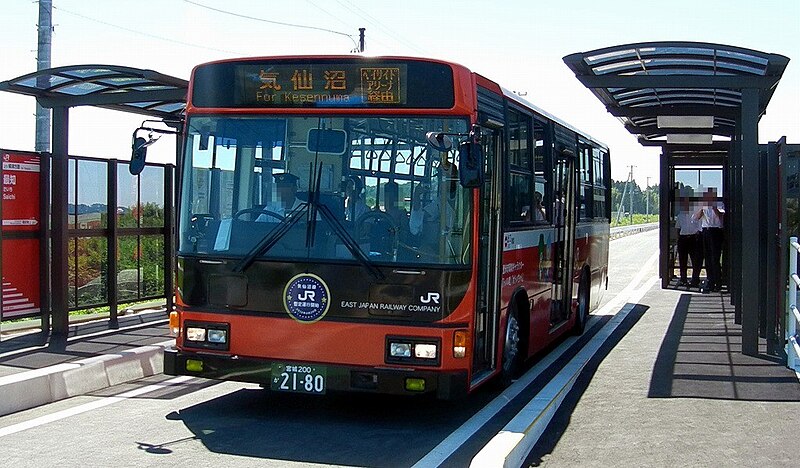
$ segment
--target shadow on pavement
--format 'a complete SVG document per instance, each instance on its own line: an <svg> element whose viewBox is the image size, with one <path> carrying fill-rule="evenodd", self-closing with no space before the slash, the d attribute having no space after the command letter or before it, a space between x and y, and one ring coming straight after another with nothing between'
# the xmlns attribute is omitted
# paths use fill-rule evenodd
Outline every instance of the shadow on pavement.
<svg viewBox="0 0 800 468"><path fill-rule="evenodd" d="M649 398L697 398L746 401L800 401L800 385L794 372L786 368L781 359L766 354L766 342L762 339L759 344L760 356L746 356L741 353L741 325L734 324L734 310L726 293L701 294L683 294L680 298L655 363L648 394Z"/></svg>
<svg viewBox="0 0 800 468"><path fill-rule="evenodd" d="M546 455L552 452L569 425L572 413L592 379L600 365L606 357L637 323L650 307L637 303L616 329L588 362L576 380L574 385L561 404L550 422L524 462L522 466L538 466Z"/></svg>
<svg viewBox="0 0 800 468"><path fill-rule="evenodd" d="M487 392L479 392L466 400L447 402L425 397L396 397L360 394L330 394L323 397L273 393L259 389L244 389L168 414L166 419L182 421L202 444L212 452L257 458L329 465L392 467L411 466L487 403L493 397ZM169 448L171 441L139 441L139 446L150 451Z"/></svg>
<svg viewBox="0 0 800 468"><path fill-rule="evenodd" d="M499 394L501 389L490 383L464 399L453 401L441 401L426 397L397 397L367 394L329 394L323 397L275 393L254 389L239 390L166 415L169 420L181 420L200 442L212 452L258 458L330 465L389 467L412 466ZM521 410L611 317L603 316L563 354L465 441L462 445L443 462L442 466L467 466L474 455ZM169 449L170 441L148 440L139 444L151 453ZM543 352L527 364L531 365L548 353Z"/></svg>
<svg viewBox="0 0 800 468"><path fill-rule="evenodd" d="M96 322L74 325L70 327L69 339L56 339L41 332L8 337L4 337L0 345L0 355L9 354L0 358L0 365L18 369L22 371L42 368L79 359L105 354L115 353L164 341L170 337L168 327L162 323L166 318L164 313L151 313L122 317L118 320L120 327L132 327L124 330L111 329L105 320Z"/></svg>

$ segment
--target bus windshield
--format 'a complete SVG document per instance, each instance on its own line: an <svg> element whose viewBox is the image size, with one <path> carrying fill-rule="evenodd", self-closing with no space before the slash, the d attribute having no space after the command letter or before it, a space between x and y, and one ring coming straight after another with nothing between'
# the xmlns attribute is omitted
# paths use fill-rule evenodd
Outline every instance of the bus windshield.
<svg viewBox="0 0 800 468"><path fill-rule="evenodd" d="M368 261L372 263L450 265L468 265L470 260L472 202L469 191L459 184L457 144L468 136L467 118L328 116L194 116L188 120L180 208L180 253L186 255L283 260L288 261ZM443 132L453 136L453 149L439 152L427 143L427 132Z"/></svg>

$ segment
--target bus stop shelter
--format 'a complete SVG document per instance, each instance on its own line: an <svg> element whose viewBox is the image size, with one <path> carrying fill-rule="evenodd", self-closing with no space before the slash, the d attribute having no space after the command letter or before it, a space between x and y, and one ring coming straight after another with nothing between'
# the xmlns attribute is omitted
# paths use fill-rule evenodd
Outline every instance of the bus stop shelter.
<svg viewBox="0 0 800 468"><path fill-rule="evenodd" d="M726 208L725 223L727 260L723 264L722 278L727 281L738 324L742 325L742 353L752 355L758 354L759 327L769 330L768 320L776 320L777 296L785 284L764 273L778 270L777 248L771 248L774 234L763 227L777 225L777 213L773 210L761 211L769 199L776 200L777 184L767 184L769 170L776 171L777 161L766 154L761 158L758 140L758 124L789 61L785 56L726 45L692 42L650 42L621 45L568 55L562 59L576 76L643 145L660 147L660 272L663 288L669 284L673 267L669 249L676 184L675 175L676 167L720 166L725 181L722 195Z"/></svg>
<svg viewBox="0 0 800 468"><path fill-rule="evenodd" d="M47 334L52 317L52 336L65 339L69 329L68 269L69 265L69 169L69 109L78 106L93 106L148 116L178 128L184 113L188 84L186 80L143 69L119 66L89 64L45 69L0 83L0 90L34 97L42 107L52 109L52 146L50 155L42 154L41 170L40 209L40 278L42 329ZM117 250L115 223L110 221L107 246L108 272L116 272ZM173 206L166 204L164 216L168 233L164 237L164 250L168 253L173 250ZM166 254L164 266L168 308L172 307L172 255ZM112 325L116 322L116 287L108 287L108 300ZM108 220L115 218L117 208L115 187L109 187ZM167 186L164 193L173 193L173 187ZM168 185L172 184L172 177L167 177ZM117 179L109 177L110 184Z"/></svg>

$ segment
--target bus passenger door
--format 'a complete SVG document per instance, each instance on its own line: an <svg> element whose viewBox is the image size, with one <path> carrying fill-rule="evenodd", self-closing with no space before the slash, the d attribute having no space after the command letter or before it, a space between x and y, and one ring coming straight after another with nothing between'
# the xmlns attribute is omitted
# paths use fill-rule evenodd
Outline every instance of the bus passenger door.
<svg viewBox="0 0 800 468"><path fill-rule="evenodd" d="M554 328L568 319L571 310L572 276L575 235L575 209L571 208L575 205L575 186L574 155L570 152L566 151L556 157L554 170L553 204L553 211L555 231L555 238L552 246L553 252L553 280L551 286L551 299L550 326Z"/></svg>
<svg viewBox="0 0 800 468"><path fill-rule="evenodd" d="M500 195L501 185L499 160L502 148L502 130L482 127L480 132L485 160L485 182L480 190L478 248L478 283L476 315L474 337L473 380L479 380L495 367L499 318L500 249L501 224L500 209Z"/></svg>

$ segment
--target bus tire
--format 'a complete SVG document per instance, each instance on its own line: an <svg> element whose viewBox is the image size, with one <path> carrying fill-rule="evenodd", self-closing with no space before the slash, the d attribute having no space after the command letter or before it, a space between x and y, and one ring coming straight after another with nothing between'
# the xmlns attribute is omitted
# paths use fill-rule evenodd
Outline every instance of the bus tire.
<svg viewBox="0 0 800 468"><path fill-rule="evenodd" d="M576 314L576 319L572 330L573 334L578 336L582 335L584 331L589 318L589 311L590 297L588 275L584 272L579 286L578 299Z"/></svg>
<svg viewBox="0 0 800 468"><path fill-rule="evenodd" d="M509 386L518 375L521 368L522 357L520 347L520 325L518 319L518 315L515 307L510 307L508 313L504 335L504 342L502 360L502 366L500 374L500 383L503 388Z"/></svg>

